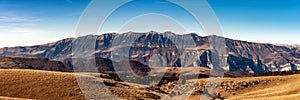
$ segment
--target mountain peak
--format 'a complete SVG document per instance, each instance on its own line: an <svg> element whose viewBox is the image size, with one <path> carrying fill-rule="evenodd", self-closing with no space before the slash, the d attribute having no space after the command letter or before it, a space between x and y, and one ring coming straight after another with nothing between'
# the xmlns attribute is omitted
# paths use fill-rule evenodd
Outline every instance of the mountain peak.
<svg viewBox="0 0 300 100"><path fill-rule="evenodd" d="M153 31L145 32L146 33L129 32L121 34L115 33L108 33L100 35L96 35L96 42L95 52L90 53L85 56L94 56L104 58L110 58L113 56L125 56L132 60L138 61L143 63L147 65L149 61L153 55L158 54L167 61L167 66L182 66L182 64L186 64L186 66L200 66L205 67L212 68L211 61L210 62L211 51L210 44L208 38L224 38L225 46L228 54L226 55L227 59L226 70L233 71L240 71L245 72L250 71L256 73L275 71L291 70L300 69L300 48L288 48L284 46L276 46L268 44L259 43L255 43L237 40L229 39L219 36L214 35L203 37L201 37L194 33L178 35L169 31L161 33ZM72 43L76 42L80 42L80 39L69 38L45 45L41 45L21 47L5 48L0 49L0 56L15 56L38 57L45 57L51 59L58 60L62 60L72 57ZM178 58L181 54L176 48L175 44L167 38L169 36L176 41L174 42L186 43L183 41L188 41L192 38L185 38L189 35L193 35L192 36L197 47L187 49L187 51L184 58ZM129 55L121 55L123 54L112 55L112 51L118 51L122 50L130 45L131 47ZM190 58L195 58L196 61L192 62L186 61ZM129 41L135 41L134 45L126 44ZM81 38L90 38L90 36L95 36L95 35L87 35L89 36L78 37ZM119 44L111 45L115 40L120 42ZM163 65L159 62L155 62L155 65Z"/></svg>

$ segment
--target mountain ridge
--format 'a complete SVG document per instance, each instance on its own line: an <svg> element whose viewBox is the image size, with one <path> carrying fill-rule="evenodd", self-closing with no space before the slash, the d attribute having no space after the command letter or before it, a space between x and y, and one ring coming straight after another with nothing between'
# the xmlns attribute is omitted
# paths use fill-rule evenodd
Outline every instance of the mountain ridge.
<svg viewBox="0 0 300 100"><path fill-rule="evenodd" d="M225 70L255 73L262 73L275 71L296 70L300 69L300 49L296 47L292 47L278 46L273 44L257 43L239 40L236 40L214 35L206 36L199 36L194 33L180 35L170 32L161 33L150 31L151 32L142 33L130 32L121 34L115 33L107 33L100 35L89 35L76 38L68 38L55 42L42 45L18 47L4 48L0 48L0 56L15 56L38 57L45 57L54 60L59 60L61 61L68 58L72 58L72 44L86 38L95 38L95 53L90 53L85 55L112 59L112 52L117 53L121 52L120 50L126 49L129 43L133 42L129 50L130 52L127 58L138 61L146 65L150 64L148 60L155 59L153 55L158 55L161 59L165 59L166 64L163 62L157 61L151 64L158 66L175 66L182 67L183 65L188 66L199 66L212 68L211 59L211 49L209 39L216 37L224 41L225 47L227 51L226 60L226 66L223 66ZM184 46L191 46L195 45L195 47L188 51L184 58L179 58L180 54L176 46L177 44ZM178 40L193 42L189 44L185 44ZM193 63L188 58L197 58ZM125 54L116 56L126 56ZM85 50L81 50L78 52L82 52Z"/></svg>
<svg viewBox="0 0 300 100"><path fill-rule="evenodd" d="M216 35L212 35L200 36L196 33L187 33L189 34L198 35L196 36L203 37L210 37L215 36L220 37L231 40L245 42L251 43L262 44L269 44L278 46L289 47L294 48L298 47L299 44L287 44L273 43L269 43L257 42L249 41L238 39L234 39L222 36ZM57 41L41 44L32 45L22 46L18 46L4 47L0 47L0 49L18 48L19 47L27 47L42 46L40 45L44 46L48 46L56 43L61 41L68 40L73 40L77 38L75 37L68 37L70 38L58 39ZM107 34L116 34L118 35L123 34L127 34L130 32L124 33L117 33L114 32L110 33L104 33L100 35L93 35L91 34L83 36L79 36L79 37L83 37L91 35L94 36L99 36ZM138 32L134 32L132 33L136 33L140 34ZM181 34L177 34L175 35L179 35ZM185 35L187 35L186 33Z"/></svg>

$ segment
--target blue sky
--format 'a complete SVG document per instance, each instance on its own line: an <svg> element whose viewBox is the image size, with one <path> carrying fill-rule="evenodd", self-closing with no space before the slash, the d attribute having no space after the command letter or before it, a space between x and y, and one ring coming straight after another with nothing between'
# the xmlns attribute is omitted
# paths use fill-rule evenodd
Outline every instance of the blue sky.
<svg viewBox="0 0 300 100"><path fill-rule="evenodd" d="M64 38L71 37L73 34L81 14L89 3L91 1L83 0L0 0L0 47L4 47L21 46L42 44L56 41Z"/></svg>
<svg viewBox="0 0 300 100"><path fill-rule="evenodd" d="M34 45L46 43L69 37L73 37L76 29L76 27L82 13L91 1L89 0L0 0L0 47L8 47L17 46ZM224 32L223 36L230 38L256 42L271 43L294 44L300 44L300 39L297 38L300 36L300 1L298 0L208 0L208 1L218 18ZM188 32L196 32L202 35L202 29L189 13L177 6L172 4L156 3L157 2L162 2L163 0L153 2L153 0L141 0L132 3L117 10L109 17L104 26L103 31L106 32L118 31L120 26L130 19L142 14L153 13L161 13L171 17L181 24L184 25ZM151 19L147 19L144 23L151 22Z"/></svg>
<svg viewBox="0 0 300 100"><path fill-rule="evenodd" d="M145 20L141 20L140 23L144 23L148 25L149 26L153 26L161 24L166 24L166 26L170 26L169 29L159 29L137 30L132 30L141 32L150 31L152 30L161 32L170 31L174 32L178 34L186 34L182 32L184 31L179 31L174 27L172 27L171 21L167 22L167 18L163 18L159 16L152 15L154 13L159 14L163 14L163 16L168 16L173 19L172 20L176 21L175 23L181 24L186 30L188 32L192 32L203 33L203 32L200 25L193 16L184 9L177 5L171 3L164 0L139 0L132 2L128 3L125 5L114 11L108 18L106 22L103 27L103 31L106 32L112 32L121 27L125 24L125 25L130 21L135 21L135 18L142 18L140 19L146 18ZM131 29L127 29L128 31ZM155 23L150 23L153 22ZM138 26L140 25L135 25ZM205 34L200 34L203 35Z"/></svg>
<svg viewBox="0 0 300 100"><path fill-rule="evenodd" d="M210 5L211 5L219 19L225 33L224 36L232 38L245 40L250 41L269 43L295 44L300 44L300 39L298 39L300 35L300 0L209 0Z"/></svg>

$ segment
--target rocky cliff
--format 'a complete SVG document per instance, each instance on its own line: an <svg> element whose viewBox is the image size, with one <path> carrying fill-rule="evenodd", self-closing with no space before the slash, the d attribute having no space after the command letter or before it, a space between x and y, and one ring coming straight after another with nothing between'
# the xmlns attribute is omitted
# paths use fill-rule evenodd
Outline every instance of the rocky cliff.
<svg viewBox="0 0 300 100"><path fill-rule="evenodd" d="M146 33L136 33L130 32L122 34L114 33L109 33L101 35L91 35L75 38L70 38L43 45L22 47L2 48L0 50L0 56L15 56L38 57L43 57L55 60L59 60L62 61L69 58L74 57L74 53L82 53L81 57L98 57L111 59L114 61L119 61L128 59L140 62L146 65L159 67L160 66L172 66L176 67L187 66L198 66L212 68L212 46L209 40L217 38L223 40L221 44L226 44L222 47L226 49L225 55L226 63L222 68L229 71L234 71L256 73L260 73L276 71L295 70L300 70L300 49L295 47L278 46L273 44L255 43L237 40L234 40L217 36L206 36L204 37L193 34L178 35L170 32L160 33L151 31ZM85 52L90 49L94 52ZM86 45L90 45L90 47L85 47Z"/></svg>

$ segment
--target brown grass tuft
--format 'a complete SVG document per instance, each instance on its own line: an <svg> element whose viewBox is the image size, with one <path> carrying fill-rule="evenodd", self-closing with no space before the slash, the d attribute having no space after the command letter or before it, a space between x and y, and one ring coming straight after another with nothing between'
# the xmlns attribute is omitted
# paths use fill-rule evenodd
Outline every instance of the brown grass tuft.
<svg viewBox="0 0 300 100"><path fill-rule="evenodd" d="M38 99L59 100L83 100L85 99L77 84L76 79L74 74L63 73L55 72L42 71L26 70L0 70L0 95L6 97L26 98L33 99Z"/></svg>

